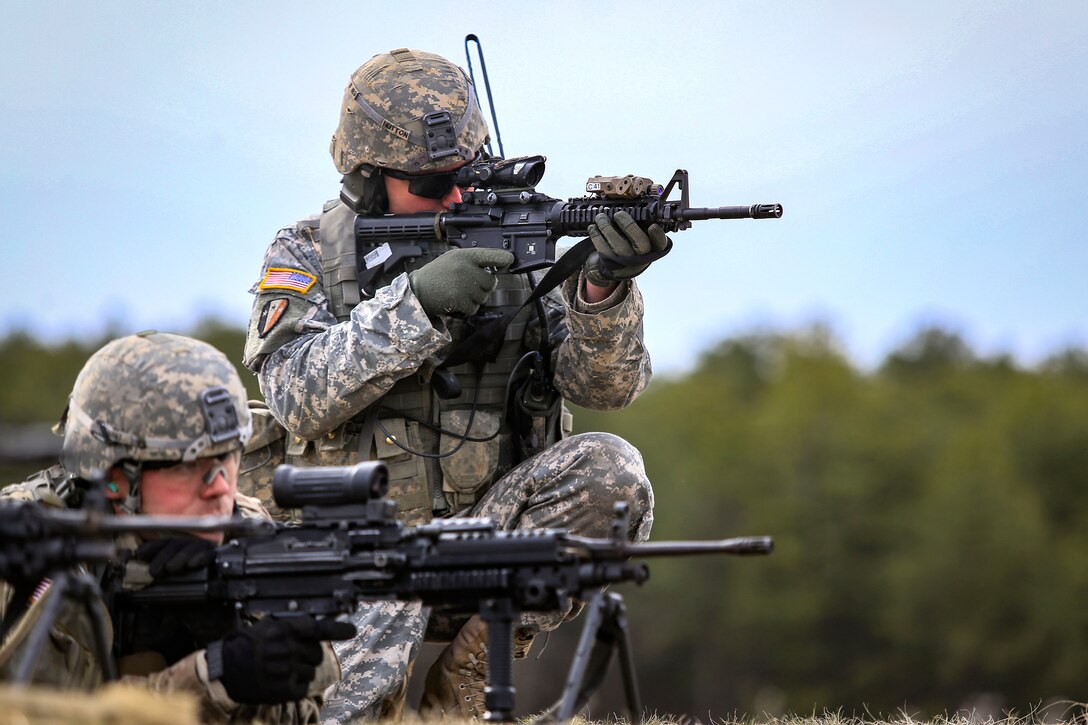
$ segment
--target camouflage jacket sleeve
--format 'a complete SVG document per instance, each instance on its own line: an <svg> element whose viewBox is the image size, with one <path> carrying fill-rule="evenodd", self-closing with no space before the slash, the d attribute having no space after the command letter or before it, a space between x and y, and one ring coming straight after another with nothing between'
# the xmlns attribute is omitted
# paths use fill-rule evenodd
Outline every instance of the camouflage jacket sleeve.
<svg viewBox="0 0 1088 725"><path fill-rule="evenodd" d="M621 283L607 299L597 303L589 303L583 298L584 278L580 273L577 279L572 276L563 286L562 295L566 308L564 336L555 353L555 385L564 398L577 405L596 410L613 410L622 408L630 403L644 390L652 375L650 356L643 340L643 299L634 281Z"/></svg>
<svg viewBox="0 0 1088 725"><path fill-rule="evenodd" d="M126 677L122 679L133 683L145 682L148 689L158 692L187 692L196 696L200 702L201 722L210 723L258 722L285 725L319 722L319 711L323 701L322 690L339 680L339 667L330 645L325 643L325 656L309 689L308 696L302 700L276 705L246 705L235 702L218 680L209 680L205 649L191 653L169 667L146 677Z"/></svg>
<svg viewBox="0 0 1088 725"><path fill-rule="evenodd" d="M336 428L385 394L396 381L414 372L450 340L448 331L431 323L403 274L353 309L348 320L337 323L321 285L321 265L313 241L291 226L280 231L266 254L260 282L251 290L256 295L247 337L244 365L258 374L261 389L275 417L293 434L312 440ZM298 280L314 279L304 292L299 285L274 288L267 283L272 270L284 270L302 275Z"/></svg>

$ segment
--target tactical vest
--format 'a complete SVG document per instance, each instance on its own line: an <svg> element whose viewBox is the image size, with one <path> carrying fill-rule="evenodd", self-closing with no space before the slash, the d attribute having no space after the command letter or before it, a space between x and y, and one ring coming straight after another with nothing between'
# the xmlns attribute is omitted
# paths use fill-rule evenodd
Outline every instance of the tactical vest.
<svg viewBox="0 0 1088 725"><path fill-rule="evenodd" d="M530 432L513 430L509 417L505 416L508 384L519 359L527 352L522 340L534 312L530 307L520 311L506 330L497 360L483 366L482 374L473 362L449 368L462 386L459 396L442 400L429 382L433 370L426 367L397 382L377 404L379 410L367 409L319 440L307 441L290 435L286 443L286 461L295 465L346 465L362 460L383 460L390 470L390 495L398 500L400 517L410 523L426 522L434 516L452 515L471 507L496 480L524 458L570 433L570 413L560 404L546 414L532 418ZM339 200L326 205L316 227L312 222L300 222L299 232L313 240L322 262L322 284L331 310L339 322L347 321L353 308L364 298L358 282L357 253L365 255L368 250L357 250L354 232L355 213ZM504 314L518 309L532 293L525 275L499 274L496 287L479 312ZM419 240L425 255L409 259L373 279L373 290L389 284L399 273L414 271L451 248L446 242ZM464 320L446 319L454 342L468 332ZM433 455L457 451L440 459L422 456L404 449ZM462 440L471 416L472 424L466 435L488 441ZM528 451L519 456L526 440L532 441ZM470 415L475 400L476 414Z"/></svg>

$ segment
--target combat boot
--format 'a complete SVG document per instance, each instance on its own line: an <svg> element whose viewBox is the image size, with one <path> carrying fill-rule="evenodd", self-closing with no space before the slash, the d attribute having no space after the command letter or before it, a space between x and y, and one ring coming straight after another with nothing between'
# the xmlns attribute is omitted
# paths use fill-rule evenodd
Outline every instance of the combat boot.
<svg viewBox="0 0 1088 725"><path fill-rule="evenodd" d="M486 713L484 698L487 674L487 625L475 614L464 625L428 671L420 707L420 714L426 718L440 717L446 715L477 719L482 718Z"/></svg>
<svg viewBox="0 0 1088 725"><path fill-rule="evenodd" d="M488 665L487 638L487 625L475 614L464 625L428 671L419 713L425 717L455 716L465 718L482 719L486 713L484 689L487 683ZM513 651L514 657L518 659L527 657L534 636L515 629Z"/></svg>

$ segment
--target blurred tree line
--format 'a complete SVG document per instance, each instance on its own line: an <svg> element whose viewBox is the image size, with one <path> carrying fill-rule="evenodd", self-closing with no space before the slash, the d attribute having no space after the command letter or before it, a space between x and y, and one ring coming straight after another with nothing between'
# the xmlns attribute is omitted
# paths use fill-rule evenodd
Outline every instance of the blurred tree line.
<svg viewBox="0 0 1088 725"><path fill-rule="evenodd" d="M784 708L807 714L813 707L888 714L904 707L933 715L967 705L981 695L1021 711L1052 698L1088 701L1088 425L1088 354L1073 349L1056 355L1035 370L1021 370L1006 358L979 360L959 337L938 329L924 330L870 374L862 374L842 355L828 331L818 328L792 335L765 335L726 340L704 354L692 374L657 382L628 410L615 416L584 412L576 417L582 429L605 428L628 439L642 450L657 496L654 538L708 538L771 533L778 547L772 557L655 563L651 583L628 602L644 681L659 685L652 700L667 712L720 713Z"/></svg>
<svg viewBox="0 0 1088 725"><path fill-rule="evenodd" d="M577 430L607 430L627 438L642 451L657 495L654 539L711 538L770 533L778 545L772 557L654 561L652 579L642 590L625 589L643 699L660 711L705 717L843 708L847 712L940 714L981 698L1023 711L1052 698L1088 702L1088 499L1088 352L1063 350L1032 370L1003 357L980 359L960 337L941 329L924 329L871 373L857 370L825 327L792 332L726 339L704 353L690 374L658 378L632 407L617 413L576 412ZM104 340L48 346L17 333L0 341L0 425L55 422L80 366ZM209 321L193 332L240 362L244 331ZM252 397L259 397L253 376L242 371ZM557 676L543 701L554 699L562 679Z"/></svg>

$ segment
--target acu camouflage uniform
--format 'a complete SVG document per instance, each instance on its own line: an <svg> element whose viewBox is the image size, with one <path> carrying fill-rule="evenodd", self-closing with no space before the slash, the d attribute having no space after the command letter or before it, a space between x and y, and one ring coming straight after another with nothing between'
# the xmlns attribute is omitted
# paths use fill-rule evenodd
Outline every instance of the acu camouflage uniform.
<svg viewBox="0 0 1088 725"><path fill-rule="evenodd" d="M596 433L570 436L570 417L564 406L555 405L517 431L506 414L508 379L525 353L539 349L543 330L527 308L509 325L498 359L478 373L470 362L453 368L463 392L453 399L440 399L429 384L433 372L465 332L465 321L449 317L429 318L410 286L407 274L449 248L436 240L418 240L424 254L378 276L371 287L360 289L353 228L354 212L340 201L328 203L322 213L280 230L266 252L247 336L244 364L257 374L268 407L252 404L255 432L242 463L240 486L263 501L275 517L291 518L270 499L271 470L282 461L298 465L344 465L364 459L382 459L390 468L390 495L398 500L401 519L418 524L437 516L490 516L501 529L554 527L589 536L608 536L615 500L631 503L631 539L646 540L652 523L653 494L638 450L615 435ZM643 300L633 281L621 283L608 299L591 305L580 293L585 279L571 279L543 299L551 354L552 385L563 400L596 410L618 409L630 403L647 385L652 369L642 336ZM417 603L379 603L362 607L352 620L360 634L354 641L335 644L345 679L328 693L322 719L337 722L380 714L381 702L401 689L426 631L433 638L450 639L461 622L430 622ZM373 99L366 86L378 76L366 64L356 72L345 96L345 111L331 150L340 171L348 175L359 163L350 153L365 141L370 160L399 155L375 145L371 133L351 138L364 106L351 99ZM497 287L480 312L516 310L530 293L524 275L499 274ZM408 81L432 66L414 62L434 55L395 50L390 56L405 64ZM556 627L569 612L522 619L526 634ZM417 171L435 167L423 157L393 166ZM408 453L401 446L431 454L457 452L437 460ZM472 113L480 109L463 97L449 103ZM467 435L484 440L463 440L474 399L479 405ZM463 88L467 80L453 78L450 89ZM406 135L417 131L405 122Z"/></svg>

